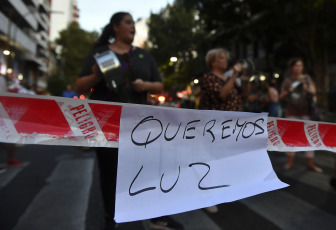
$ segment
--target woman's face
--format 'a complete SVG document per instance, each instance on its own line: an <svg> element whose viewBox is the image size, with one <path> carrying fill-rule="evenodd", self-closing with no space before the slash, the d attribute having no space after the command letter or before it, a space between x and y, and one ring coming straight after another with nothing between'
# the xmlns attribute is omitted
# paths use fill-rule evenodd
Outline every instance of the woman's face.
<svg viewBox="0 0 336 230"><path fill-rule="evenodd" d="M130 43L132 43L133 42L136 30L135 29L135 24L133 19L131 15L125 15L119 25L114 26L115 35L115 39L118 40L118 39L125 42Z"/></svg>
<svg viewBox="0 0 336 230"><path fill-rule="evenodd" d="M216 58L212 66L214 70L215 68L223 71L227 69L228 62L227 55L225 52L223 52L219 54Z"/></svg>
<svg viewBox="0 0 336 230"><path fill-rule="evenodd" d="M297 75L301 75L303 71L304 66L302 61L298 61L291 67L290 71L291 69L291 74L297 76Z"/></svg>

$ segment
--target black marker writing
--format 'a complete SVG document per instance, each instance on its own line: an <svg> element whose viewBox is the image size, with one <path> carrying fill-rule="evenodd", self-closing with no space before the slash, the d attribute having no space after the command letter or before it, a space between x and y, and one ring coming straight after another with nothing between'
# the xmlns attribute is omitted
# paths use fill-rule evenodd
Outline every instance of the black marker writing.
<svg viewBox="0 0 336 230"><path fill-rule="evenodd" d="M192 139L196 137L194 136L186 136L186 131L195 130L195 127L192 127L188 128L188 124L189 126L190 124L200 122L200 120L196 120L188 122L186 126L184 131L183 138L190 139Z"/></svg>
<svg viewBox="0 0 336 230"><path fill-rule="evenodd" d="M210 171L210 166L208 164L200 162L196 162L198 163L193 163L188 166L191 167L194 165L202 165L208 167L208 171L207 172L202 178L199 182L198 184L198 188L201 190L207 190L221 188L225 187L229 187L231 185L223 185L208 187L203 187L202 188L201 183L206 176L207 176Z"/></svg>
<svg viewBox="0 0 336 230"><path fill-rule="evenodd" d="M139 122L132 131L131 135L131 139L134 144L140 146L145 146L145 149L147 145L153 142L160 137L163 131L163 127L161 121L157 119L153 118L153 116L148 116ZM150 121L156 121L160 124L161 130L159 134L154 138L150 140L149 137L150 139L151 132L149 132L147 138L145 142L138 142L133 139L134 133L137 128L142 124Z"/></svg>
<svg viewBox="0 0 336 230"><path fill-rule="evenodd" d="M212 138L212 142L214 142L215 138L215 136L213 132L211 130L214 126L216 122L215 118L214 120L212 120L208 121L204 127L203 136L205 136L205 132L207 132L211 134ZM206 130L207 125L211 122L213 122L212 126L208 129Z"/></svg>
<svg viewBox="0 0 336 230"><path fill-rule="evenodd" d="M131 192L131 189L135 181L139 175L143 168L143 167L142 165L139 171L133 180L129 188L129 194L130 196L134 196L144 192L147 191L154 190L157 188L155 187L150 187L142 189L136 192Z"/></svg>
<svg viewBox="0 0 336 230"><path fill-rule="evenodd" d="M179 167L179 171L177 179L171 188L166 190L162 188L162 180L164 176L164 173L162 174L160 182L160 187L162 192L167 193L171 191L175 186L177 183L179 179L180 173L180 165Z"/></svg>
<svg viewBox="0 0 336 230"><path fill-rule="evenodd" d="M174 139L176 136L179 130L182 123L180 123L176 132L174 136L170 138L168 138L166 134L169 126L170 124L169 122L165 130L164 137L166 141L170 141Z"/></svg>
<svg viewBox="0 0 336 230"><path fill-rule="evenodd" d="M224 131L225 129L229 129L231 127L229 126L224 126L224 124L226 124L228 122L232 122L232 120L227 120L223 122L222 125L223 126L222 129L222 139L224 139L229 137L232 135L228 135L224 136Z"/></svg>

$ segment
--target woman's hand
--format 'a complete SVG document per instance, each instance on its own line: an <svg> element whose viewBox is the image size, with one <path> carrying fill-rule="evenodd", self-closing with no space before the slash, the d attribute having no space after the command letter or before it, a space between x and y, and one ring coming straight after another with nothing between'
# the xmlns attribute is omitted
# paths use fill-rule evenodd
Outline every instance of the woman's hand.
<svg viewBox="0 0 336 230"><path fill-rule="evenodd" d="M242 72L243 68L241 64L240 63L236 63L238 64L235 64L233 68L234 70L234 72L238 73Z"/></svg>
<svg viewBox="0 0 336 230"><path fill-rule="evenodd" d="M135 90L135 91L140 92L148 91L147 86L147 82L146 82L141 79L137 79L133 82L133 86Z"/></svg>

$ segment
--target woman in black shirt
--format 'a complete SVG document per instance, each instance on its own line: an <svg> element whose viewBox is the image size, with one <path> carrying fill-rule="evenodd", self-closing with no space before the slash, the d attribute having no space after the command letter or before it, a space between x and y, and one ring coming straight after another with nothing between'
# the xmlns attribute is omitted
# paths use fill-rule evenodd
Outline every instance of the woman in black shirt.
<svg viewBox="0 0 336 230"><path fill-rule="evenodd" d="M126 12L118 12L112 16L110 22L105 27L101 35L90 53L83 64L82 70L76 82L76 88L79 93L87 93L92 91L90 99L116 102L142 104L147 104L147 93L160 93L163 89L162 80L157 68L155 61L149 53L142 49L132 45L135 33L135 26L132 16ZM96 148L97 157L100 174L100 179L103 198L106 215L106 223L105 229L114 229L115 224L114 220L116 181L118 157L118 148ZM115 81L114 87L111 86L97 64L94 56L106 51L111 51L117 56L120 66L109 73L111 78ZM167 217L161 217L159 218L151 219L149 223L155 228L162 224L173 229L183 229L183 226Z"/></svg>

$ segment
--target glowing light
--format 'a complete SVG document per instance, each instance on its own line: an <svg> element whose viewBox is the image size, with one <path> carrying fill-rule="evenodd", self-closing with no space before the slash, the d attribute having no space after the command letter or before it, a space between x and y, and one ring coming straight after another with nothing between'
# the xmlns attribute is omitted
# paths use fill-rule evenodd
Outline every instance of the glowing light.
<svg viewBox="0 0 336 230"><path fill-rule="evenodd" d="M262 75L260 77L260 81L265 81L266 80L266 76Z"/></svg>
<svg viewBox="0 0 336 230"><path fill-rule="evenodd" d="M19 74L18 76L18 80L22 81L23 79L23 74Z"/></svg>
<svg viewBox="0 0 336 230"><path fill-rule="evenodd" d="M7 56L10 55L10 51L9 50L5 50L4 49L3 54Z"/></svg>
<svg viewBox="0 0 336 230"><path fill-rule="evenodd" d="M183 92L178 92L177 95L178 98L183 98L184 94Z"/></svg>
<svg viewBox="0 0 336 230"><path fill-rule="evenodd" d="M279 78L281 76L277 73L275 73L274 76L274 78Z"/></svg>
<svg viewBox="0 0 336 230"><path fill-rule="evenodd" d="M85 99L85 96L84 95L80 95L79 99Z"/></svg>
<svg viewBox="0 0 336 230"><path fill-rule="evenodd" d="M72 98L77 99L78 99L78 96L75 96Z"/></svg>
<svg viewBox="0 0 336 230"><path fill-rule="evenodd" d="M252 76L251 77L249 80L251 83L254 79L255 81L255 76L254 75Z"/></svg>
<svg viewBox="0 0 336 230"><path fill-rule="evenodd" d="M177 57L171 57L170 60L172 62L177 62Z"/></svg>
<svg viewBox="0 0 336 230"><path fill-rule="evenodd" d="M8 74L10 74L14 71L10 68L8 68L7 71Z"/></svg>
<svg viewBox="0 0 336 230"><path fill-rule="evenodd" d="M89 90L92 92L95 90L92 88Z"/></svg>
<svg viewBox="0 0 336 230"><path fill-rule="evenodd" d="M198 79L194 79L194 83L197 84L199 83L199 80Z"/></svg>
<svg viewBox="0 0 336 230"><path fill-rule="evenodd" d="M166 98L163 96L159 96L158 99L159 102L161 103L165 102Z"/></svg>

